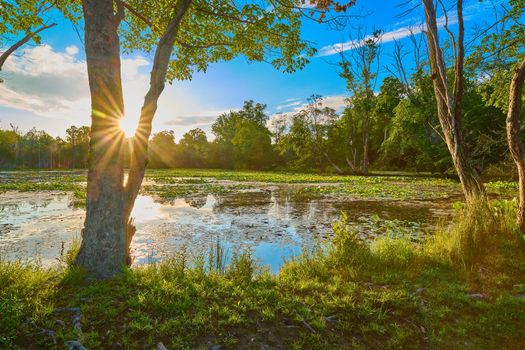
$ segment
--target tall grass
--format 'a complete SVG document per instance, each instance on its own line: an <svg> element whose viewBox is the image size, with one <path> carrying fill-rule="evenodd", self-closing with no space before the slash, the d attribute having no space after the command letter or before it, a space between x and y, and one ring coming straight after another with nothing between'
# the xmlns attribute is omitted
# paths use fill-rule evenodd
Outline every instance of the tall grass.
<svg viewBox="0 0 525 350"><path fill-rule="evenodd" d="M491 201L480 200L468 206L464 206L458 209L452 222L448 224L441 224L437 231L426 240L421 247L423 254L429 257L439 258L452 263L461 265L467 270L473 270L489 257L504 253L511 254L515 252L505 250L510 248L519 250L523 242L518 228L515 222L516 202L507 200Z"/></svg>

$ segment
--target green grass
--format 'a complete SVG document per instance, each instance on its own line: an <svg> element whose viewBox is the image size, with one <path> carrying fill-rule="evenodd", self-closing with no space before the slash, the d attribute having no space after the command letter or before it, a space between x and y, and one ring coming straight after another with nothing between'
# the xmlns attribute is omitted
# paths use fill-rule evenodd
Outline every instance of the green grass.
<svg viewBox="0 0 525 350"><path fill-rule="evenodd" d="M64 268L50 270L4 261L0 263L0 348L36 348L50 346L50 337L35 334L41 328L53 330L59 347L67 340L78 339L89 349L109 349L118 343L124 348L154 348L161 341L170 349L188 348L207 349L220 344L222 348L259 349L264 345L275 348L316 349L354 348L361 349L419 349L424 348L453 349L521 349L525 338L525 254L523 240L514 223L515 202L492 202L475 207L460 209L453 223L441 226L435 236L419 243L412 243L408 237L389 235L368 245L362 242L343 217L334 226L334 237L331 242L317 245L285 264L277 275L273 275L256 265L249 252L240 252L226 265L220 245L210 248L210 255L190 262L183 253L163 262L126 270L114 280L99 282L85 280L82 271L69 266L73 253L64 258ZM73 330L70 313L53 311L65 307L80 307L82 334Z"/></svg>

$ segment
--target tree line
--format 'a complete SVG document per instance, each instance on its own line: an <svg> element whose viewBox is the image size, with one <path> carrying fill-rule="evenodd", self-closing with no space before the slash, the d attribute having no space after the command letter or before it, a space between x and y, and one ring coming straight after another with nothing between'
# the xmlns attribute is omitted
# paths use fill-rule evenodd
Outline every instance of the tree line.
<svg viewBox="0 0 525 350"><path fill-rule="evenodd" d="M47 132L33 128L23 134L17 127L11 125L11 129L0 129L0 168L5 169L37 168L35 169L50 168L87 168L89 145L89 127L85 126L78 127L72 126L67 129L65 138L51 136Z"/></svg>
<svg viewBox="0 0 525 350"><path fill-rule="evenodd" d="M378 93L370 93L364 102L358 92L347 99L348 103L341 113L324 105L322 95L312 95L304 106L294 113L278 114L270 118L265 104L246 101L242 109L221 114L212 125L213 140L209 140L205 132L200 127L188 131L177 142L173 131L163 131L153 134L148 143L148 168L208 168L337 172L343 174L365 174L369 167L380 170L426 171L446 175L454 175L455 170L437 119L435 98L430 76L417 71L409 80L413 90L408 96L404 83L395 76L388 76L383 80ZM34 128L24 134L14 127L9 130L0 130L0 168L86 168L88 163L89 143L89 126L67 128L65 138L55 137ZM473 153L473 165L479 172L492 176L503 176L512 164L505 137L505 113L485 99L484 92L494 83L473 78L467 79L464 97L464 114L465 141ZM124 146L125 162L129 167L129 153ZM341 69L341 75L348 78L348 73Z"/></svg>

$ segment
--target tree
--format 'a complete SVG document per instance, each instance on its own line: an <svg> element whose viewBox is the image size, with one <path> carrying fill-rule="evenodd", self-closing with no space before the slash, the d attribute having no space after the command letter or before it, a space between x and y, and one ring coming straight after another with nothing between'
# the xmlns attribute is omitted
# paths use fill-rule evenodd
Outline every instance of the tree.
<svg viewBox="0 0 525 350"><path fill-rule="evenodd" d="M18 144L20 136L16 131L12 130L0 130L0 167L4 168L12 166L15 163L17 155L17 151L16 147Z"/></svg>
<svg viewBox="0 0 525 350"><path fill-rule="evenodd" d="M467 203L471 203L481 196L485 196L484 187L478 174L472 165L470 155L466 148L461 127L461 118L463 114L464 70L464 60L465 56L464 39L463 0L457 0L457 13L458 27L457 40L448 27L448 19L445 7L441 0L437 1L443 8L446 20L445 29L449 35L454 52L454 82L451 87L448 78L446 65L438 35L437 14L433 0L422 0L424 6L427 28L426 34L428 41L430 64L438 115L445 141L450 152L455 169L459 177Z"/></svg>
<svg viewBox="0 0 525 350"><path fill-rule="evenodd" d="M66 134L67 148L66 152L69 157L70 161L70 166L74 168L86 168L88 159L89 142L89 138L90 128L86 126L78 127L72 126L66 130Z"/></svg>
<svg viewBox="0 0 525 350"><path fill-rule="evenodd" d="M270 131L265 127L261 127L261 125L251 121L244 120L239 123L237 132L232 140L234 164L235 168L242 169L258 169L256 170L268 169L272 164L273 158L273 149L271 143Z"/></svg>
<svg viewBox="0 0 525 350"><path fill-rule="evenodd" d="M523 111L523 89L525 82L525 46L523 38L525 37L525 27L522 22L525 11L525 0L509 0L510 10L505 9L505 14L495 23L488 28L495 28L490 35L486 35L478 46L471 60L471 65L483 73L479 76L490 77L485 83L482 91L486 103L497 108L506 113L506 128L507 140L511 156L517 168L519 189L517 216L517 223L523 233L525 230L525 156L524 147L521 139Z"/></svg>
<svg viewBox="0 0 525 350"><path fill-rule="evenodd" d="M518 171L519 179L519 202L517 214L517 221L522 232L525 232L525 153L523 144L520 137L521 131L521 119L523 112L522 108L523 90L525 82L525 59L524 59L517 68L513 76L510 88L509 97L509 105L507 117L507 136L510 150Z"/></svg>
<svg viewBox="0 0 525 350"><path fill-rule="evenodd" d="M352 129L356 132L352 136L354 139L350 141L352 145L355 144L357 131L356 123L363 122L360 128L362 140L362 164L360 168L357 164L357 151L354 147L353 154L353 162L347 156L348 164L353 170L359 169L363 174L367 176L370 161L369 156L369 146L370 126L372 119L375 100L374 90L379 69L379 60L381 36L381 31L375 31L370 37L362 37L354 43L351 49L350 60L346 57L344 51L340 53L342 58L340 65L342 71L340 74L346 81L348 89L353 95L348 99L352 107L353 112L346 115L353 118Z"/></svg>
<svg viewBox="0 0 525 350"><path fill-rule="evenodd" d="M149 165L154 168L164 168L173 166L174 162L174 152L176 147L174 133L173 131L164 131L154 134L149 142L148 149L148 153Z"/></svg>
<svg viewBox="0 0 525 350"><path fill-rule="evenodd" d="M91 276L98 278L109 278L115 275L125 263L130 263L129 248L134 230L130 223L130 215L144 176L147 159L147 149L158 100L164 88L166 80L189 79L194 71L205 71L209 63L221 60L230 60L242 54L252 61L270 61L275 68L287 72L302 68L313 51L300 37L301 14L304 9L298 2L290 0L275 2L245 2L239 3L223 0L210 1L196 0L128 0L83 0L86 59L91 97L91 133L86 206L86 215L80 249L75 263L86 269ZM139 119L139 125L133 138L129 174L125 184L123 155L124 135L119 126L119 121L124 115L120 60L121 38L124 50L128 52L137 49L155 53L150 78L150 86L144 100ZM313 10L325 11L332 5L332 1L313 1ZM126 26L121 26L122 20L126 20Z"/></svg>
<svg viewBox="0 0 525 350"><path fill-rule="evenodd" d="M183 165L186 167L196 167L201 168L207 166L208 157L209 145L206 134L202 129L198 128L191 130L184 134L182 138L179 143L181 150L181 155L183 158Z"/></svg>
<svg viewBox="0 0 525 350"><path fill-rule="evenodd" d="M319 169L323 169L326 163L333 167L339 174L344 172L332 159L328 145L328 137L329 131L335 124L338 118L334 109L323 105L323 98L319 95L313 95L308 98L308 104L293 116L289 132L281 141L286 146L281 148L281 153L286 153L289 148L294 154L293 164L295 168L308 169L313 165Z"/></svg>
<svg viewBox="0 0 525 350"><path fill-rule="evenodd" d="M250 100L244 103L243 109L222 114L212 125L212 130L216 138L217 146L223 152L223 156L231 167L244 169L248 168L263 169L271 165L272 158L271 134L266 125L269 118L265 113L266 105L254 102Z"/></svg>

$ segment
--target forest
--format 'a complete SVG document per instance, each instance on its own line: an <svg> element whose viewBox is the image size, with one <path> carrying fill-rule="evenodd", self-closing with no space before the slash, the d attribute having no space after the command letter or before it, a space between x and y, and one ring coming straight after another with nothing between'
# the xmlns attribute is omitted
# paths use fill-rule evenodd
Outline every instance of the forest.
<svg viewBox="0 0 525 350"><path fill-rule="evenodd" d="M353 98L348 98L348 106L339 114L332 108L323 106L323 96L313 95L308 99L309 103L293 115L276 115L270 119L264 104L246 101L242 110L221 114L212 125L213 138L210 142L205 132L198 128L187 131L177 143L172 130L154 133L149 141L149 168L201 168L327 172L343 174L364 174L364 149L367 148L367 167L378 170L430 172L445 176L455 176L453 164L436 117L434 93L430 79L421 74L411 76L411 85L407 87L396 77L386 77L379 89L379 93L370 97L370 111L367 131L367 120L353 104ZM464 123L466 144L473 154L473 162L477 170L490 178L512 178L513 163L509 153L505 135L505 105L491 100L488 94L496 83L493 79L481 82L473 76L467 84ZM89 127L71 127L66 130L66 139L52 137L44 131L31 130L22 134L18 129L0 130L1 168L59 168L70 169L87 167L89 144ZM412 89L410 96L406 95L406 88ZM365 147L364 132L368 134Z"/></svg>

